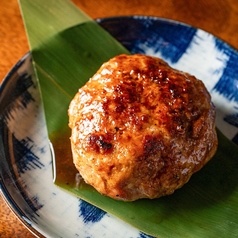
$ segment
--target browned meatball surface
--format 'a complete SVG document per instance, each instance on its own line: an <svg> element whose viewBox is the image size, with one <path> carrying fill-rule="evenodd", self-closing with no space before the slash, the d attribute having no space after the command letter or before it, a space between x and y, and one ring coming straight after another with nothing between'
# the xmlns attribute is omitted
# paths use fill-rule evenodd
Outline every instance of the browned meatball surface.
<svg viewBox="0 0 238 238"><path fill-rule="evenodd" d="M161 59L144 55L138 54L134 55L119 55L104 63L95 75L80 89L71 102L69 109L69 125L72 130L71 141L74 164L87 184L91 185L102 194L112 198L127 201L131 201L142 198L148 198L152 199L171 194L186 183L194 173L202 168L215 154L217 146L217 138L214 121L215 117L215 110L210 95L201 81L186 73L173 69Z"/></svg>

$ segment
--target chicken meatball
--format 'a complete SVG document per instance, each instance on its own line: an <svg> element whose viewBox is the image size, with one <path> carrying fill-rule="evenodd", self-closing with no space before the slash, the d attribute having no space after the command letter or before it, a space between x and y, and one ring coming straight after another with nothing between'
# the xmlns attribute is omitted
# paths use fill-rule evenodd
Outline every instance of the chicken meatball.
<svg viewBox="0 0 238 238"><path fill-rule="evenodd" d="M123 54L115 57L104 63L92 78L80 89L72 100L69 107L69 126L72 132L70 137L74 164L86 183L90 184L99 192L114 199L126 201L132 201L143 198L148 198L152 199L171 194L186 183L194 173L201 169L215 154L218 142L215 127L215 109L210 96L202 81L189 74L172 68L165 62L158 58L140 54L130 55Z"/></svg>

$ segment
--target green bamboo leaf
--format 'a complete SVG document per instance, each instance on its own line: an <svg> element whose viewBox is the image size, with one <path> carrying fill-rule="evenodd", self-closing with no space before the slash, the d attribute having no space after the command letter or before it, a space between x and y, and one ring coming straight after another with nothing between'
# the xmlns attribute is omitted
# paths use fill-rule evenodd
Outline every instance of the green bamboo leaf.
<svg viewBox="0 0 238 238"><path fill-rule="evenodd" d="M238 231L238 162L237 157L238 149L218 131L219 139L219 147L215 157L182 188L176 191L173 195L153 200L144 199L133 202L127 202L117 201L101 195L94 189L83 182L75 181L76 170L72 162L69 140L68 118L67 113L69 103L76 92L96 71L103 62L116 55L129 52L93 21L68 1L42 0L20 0L21 9L27 31L36 71L40 85L49 136L54 146L56 159L56 179L55 183L66 191L83 199L129 223L148 234L159 237L194 237L237 237Z"/></svg>
<svg viewBox="0 0 238 238"><path fill-rule="evenodd" d="M64 30L77 25L86 22L93 20L83 12L74 6L75 5L68 0L61 1L59 0L51 1L53 0L38 0L34 1L28 0L21 0L19 1L24 23L26 28L31 49L37 48L46 40L51 36L53 36Z"/></svg>

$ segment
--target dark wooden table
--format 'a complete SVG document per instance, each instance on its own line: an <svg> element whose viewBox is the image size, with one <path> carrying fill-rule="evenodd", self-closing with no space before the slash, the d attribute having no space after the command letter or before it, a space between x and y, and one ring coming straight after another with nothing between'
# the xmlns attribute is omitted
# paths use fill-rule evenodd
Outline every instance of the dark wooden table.
<svg viewBox="0 0 238 238"><path fill-rule="evenodd" d="M73 0L76 4L92 18L98 18L114 16L135 15L148 15L171 19L186 23L209 32L223 40L238 50L238 4L237 0L225 0L221 1L213 0L190 0L186 1L182 0L124 0L116 1L112 0L108 1L102 0ZM0 0L0 83L11 68L29 49L25 32L19 9L18 0ZM9 208L1 195L0 198L0 237L22 237L26 238L34 236L17 218L13 212Z"/></svg>

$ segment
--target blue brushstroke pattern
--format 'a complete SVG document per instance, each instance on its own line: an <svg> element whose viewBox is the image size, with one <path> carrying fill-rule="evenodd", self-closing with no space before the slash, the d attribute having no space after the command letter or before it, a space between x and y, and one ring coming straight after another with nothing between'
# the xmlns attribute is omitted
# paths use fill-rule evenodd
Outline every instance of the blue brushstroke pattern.
<svg viewBox="0 0 238 238"><path fill-rule="evenodd" d="M154 237L141 232L140 231L139 238L154 238Z"/></svg>
<svg viewBox="0 0 238 238"><path fill-rule="evenodd" d="M99 22L101 26L107 30L132 53L146 53L142 47L141 49L141 45L145 45L153 49L155 53L160 52L164 58L169 60L173 63L177 62L188 48L193 38L197 31L198 30L189 26L171 21L171 22L166 21L161 19L155 18L136 17L134 18L126 17L121 19L120 20L121 24L115 27L115 23L118 22L118 18L110 19L106 19ZM148 42L148 36L150 37Z"/></svg>
<svg viewBox="0 0 238 238"><path fill-rule="evenodd" d="M39 202L39 200L38 196L35 196L29 197L29 195L26 191L24 182L20 178L22 173L25 173L26 170L35 169L39 168L40 169L44 166L40 161L39 159L31 150L32 147L29 147L29 140L31 143L31 140L29 139L19 141L15 136L10 133L9 134L11 139L12 147L18 149L14 149L13 153L14 154L10 156L11 153L10 150L5 151L10 154L5 155L7 156L14 159L14 161L7 161L9 168L11 172L12 178L17 188L16 193L20 193L24 199L25 201L34 213L31 214L31 218L37 223L37 220L35 220L35 216L39 216L36 212L44 206L44 205ZM8 149L8 146L4 147ZM3 165L6 166L6 164Z"/></svg>
<svg viewBox="0 0 238 238"><path fill-rule="evenodd" d="M93 223L98 222L103 218L106 213L106 212L92 205L85 201L81 200L78 200L80 201L79 206L79 210L80 216L84 217L83 218L83 222L86 223L92 222Z"/></svg>
<svg viewBox="0 0 238 238"><path fill-rule="evenodd" d="M224 118L224 122L225 121L230 124L236 127L238 127L238 113L230 115L226 115ZM238 145L238 132L232 139L233 142Z"/></svg>
<svg viewBox="0 0 238 238"><path fill-rule="evenodd" d="M20 141L13 136L13 140L12 140L14 148L16 148L14 151L14 156L17 167L19 173L24 173L25 171L38 168L39 169L40 169L45 166L44 165L40 160L31 150L34 144L32 140L29 138L24 139Z"/></svg>
<svg viewBox="0 0 238 238"><path fill-rule="evenodd" d="M227 115L224 117L224 121L225 121L232 125L236 127L238 127L238 112L237 114Z"/></svg>
<svg viewBox="0 0 238 238"><path fill-rule="evenodd" d="M44 206L44 205L39 202L39 198L36 196L32 196L34 197L30 198L26 196L24 197L26 201L30 208L34 211L35 215L38 215L36 216L40 217L38 213L36 212Z"/></svg>
<svg viewBox="0 0 238 238"><path fill-rule="evenodd" d="M238 145L238 133L233 137L232 141L236 144Z"/></svg>
<svg viewBox="0 0 238 238"><path fill-rule="evenodd" d="M32 76L27 74L22 74L24 75L16 76L17 80L14 85L12 86L10 85L11 89L7 90L6 91L2 96L1 94L1 101L2 99L0 110L0 118L4 118L5 121L10 120L11 116L11 112L16 108L16 104L19 102L22 108L26 108L28 104L35 101L35 100L29 92L28 89L30 87L35 87L37 86L33 83ZM13 80L16 80L14 77Z"/></svg>
<svg viewBox="0 0 238 238"><path fill-rule="evenodd" d="M140 44L146 44L146 46L154 50L155 53L160 52L163 57L164 58L174 63L178 62L179 60L186 51L190 44L197 30L195 28L191 28L185 25L181 24L176 24L170 21L170 27L168 27L168 22L159 21L153 21L153 23L145 25L144 29L142 30L141 34L146 36L150 35L149 41L144 39L142 43L141 40L136 40L135 45L139 48L134 48L133 51L141 53L147 53L140 48ZM143 24L146 24L145 20Z"/></svg>
<svg viewBox="0 0 238 238"><path fill-rule="evenodd" d="M217 91L218 92L229 100L233 100L238 103L238 52L237 52L228 45L218 39L215 40L216 44L216 48L220 51L226 54L229 58L229 59L221 77L215 86L213 90Z"/></svg>
<svg viewBox="0 0 238 238"><path fill-rule="evenodd" d="M24 139L20 141L13 135L12 138L13 147L18 149L14 149L14 156L16 167L18 171L19 174L24 173L28 170L36 169L40 169L45 166L44 165L40 160L32 151L33 145L34 145L33 141L29 138ZM39 216L36 212L44 206L40 203L38 197L34 196L30 198L26 193L25 195L25 190L23 187L21 190L21 186L19 183L19 190L25 199L30 208L35 212L35 215Z"/></svg>

